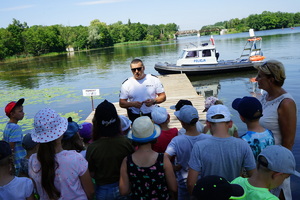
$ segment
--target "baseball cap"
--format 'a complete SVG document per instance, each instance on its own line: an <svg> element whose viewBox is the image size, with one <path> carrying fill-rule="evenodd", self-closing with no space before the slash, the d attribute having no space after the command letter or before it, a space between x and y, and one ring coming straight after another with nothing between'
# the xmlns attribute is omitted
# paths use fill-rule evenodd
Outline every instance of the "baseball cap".
<svg viewBox="0 0 300 200"><path fill-rule="evenodd" d="M11 155L12 155L12 153L9 143L5 141L0 141L0 160L1 160Z"/></svg>
<svg viewBox="0 0 300 200"><path fill-rule="evenodd" d="M300 177L300 173L296 171L296 164L294 156L292 152L288 149L280 145L271 145L264 148L258 156L258 161L258 162L269 169L273 171L288 174L292 174L297 176ZM259 158L261 156L266 157L267 163L265 163L261 160Z"/></svg>
<svg viewBox="0 0 300 200"><path fill-rule="evenodd" d="M155 124L161 124L167 121L168 117L168 113L166 109L162 107L156 107L152 110L151 114L152 120L153 120Z"/></svg>
<svg viewBox="0 0 300 200"><path fill-rule="evenodd" d="M99 123L99 127L100 126L104 128L108 131L112 131L117 125L119 116L118 117L117 111L114 105L106 100L105 100L99 104L96 109L95 114L94 116Z"/></svg>
<svg viewBox="0 0 300 200"><path fill-rule="evenodd" d="M226 122L231 121L231 115L229 109L224 105L218 104L220 105L214 105L209 108L206 115L207 121L212 122L218 123L219 122ZM215 118L214 117L218 115L222 116L221 117Z"/></svg>
<svg viewBox="0 0 300 200"><path fill-rule="evenodd" d="M213 105L215 105L216 101L220 100L219 99L213 96L209 96L211 97L207 97L205 100L205 110L204 108L203 112L207 112L208 109Z"/></svg>
<svg viewBox="0 0 300 200"><path fill-rule="evenodd" d="M184 105L192 105L192 102L188 100L184 100L182 99L178 101L176 105L170 106L170 109L176 110L177 111L181 109Z"/></svg>
<svg viewBox="0 0 300 200"><path fill-rule="evenodd" d="M194 107L190 105L185 105L179 110L174 112L174 114L179 120L184 122L188 124L192 124L190 123L194 120L196 122L199 118L197 109ZM195 120L193 119L197 119Z"/></svg>
<svg viewBox="0 0 300 200"><path fill-rule="evenodd" d="M254 119L258 119L263 116L262 113L262 106L260 102L257 98L245 96L246 97L240 98L236 98L232 103L232 108L238 111L240 115L247 119L251 120Z"/></svg>
<svg viewBox="0 0 300 200"><path fill-rule="evenodd" d="M16 106L20 106L24 103L25 99L23 98L19 99L16 103L16 101L13 101L7 104L5 108L5 112L8 117L9 117L9 116L11 112Z"/></svg>
<svg viewBox="0 0 300 200"><path fill-rule="evenodd" d="M79 132L79 131L82 127L83 126L79 126L76 122L73 121L71 117L69 117L68 120L68 125L67 129L63 135L63 140L65 140L69 139L75 135L75 134Z"/></svg>
<svg viewBox="0 0 300 200"><path fill-rule="evenodd" d="M90 141L92 137L92 127L93 127L92 123L86 122L85 122L81 124L82 128L80 130L79 128L79 133L82 138L83 138L84 142L90 142Z"/></svg>
<svg viewBox="0 0 300 200"><path fill-rule="evenodd" d="M34 132L34 130L35 129L31 130L32 131L28 133L23 137L22 144L22 145L25 150L29 150L34 148L38 143L33 141L31 135L32 132Z"/></svg>
<svg viewBox="0 0 300 200"><path fill-rule="evenodd" d="M132 128L128 133L127 137L132 140L136 142L143 143L149 142L155 139L160 136L161 130L159 126L153 123L151 119L147 116L142 116L135 119L135 120L132 125Z"/></svg>
<svg viewBox="0 0 300 200"><path fill-rule="evenodd" d="M244 197L245 193L243 187L237 184L231 184L224 178L220 176L213 175L209 175L198 180L193 190L192 195L198 199L221 200L236 199L240 199Z"/></svg>

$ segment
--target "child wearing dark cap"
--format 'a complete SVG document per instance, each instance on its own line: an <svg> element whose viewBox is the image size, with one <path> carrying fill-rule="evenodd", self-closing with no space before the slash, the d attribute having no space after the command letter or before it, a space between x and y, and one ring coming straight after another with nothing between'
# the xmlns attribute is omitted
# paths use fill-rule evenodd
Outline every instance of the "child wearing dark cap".
<svg viewBox="0 0 300 200"><path fill-rule="evenodd" d="M170 109L172 109L176 111L178 111L185 105L189 105L193 106L192 102L189 100L182 99L178 101L176 105L170 106ZM196 124L197 131L200 133L203 133L204 131L204 125L199 121L197 121ZM187 131L183 128L182 128L178 131L178 135L184 135L186 132Z"/></svg>
<svg viewBox="0 0 300 200"><path fill-rule="evenodd" d="M13 158L11 148L9 144L5 141L0 141L0 195L0 199L7 200L19 199L34 200L33 190L34 186L32 180L28 178L24 177L18 177L14 176L11 170L13 167Z"/></svg>
<svg viewBox="0 0 300 200"><path fill-rule="evenodd" d="M22 176L29 177L28 172L28 163L29 159L32 154L37 153L38 149L38 143L33 141L31 135L31 133L27 133L23 138L22 143L23 148L25 149L27 153L26 156L21 159L21 165L20 172L19 176ZM34 129L30 131L33 132L34 130Z"/></svg>
<svg viewBox="0 0 300 200"><path fill-rule="evenodd" d="M193 190L192 195L192 200L223 200L236 199L240 199L244 197L245 193L243 187L237 184L231 184L224 178L220 176L213 175L209 175L202 178L198 180Z"/></svg>
<svg viewBox="0 0 300 200"><path fill-rule="evenodd" d="M8 118L9 118L9 122L7 123L3 133L3 140L4 140L9 143L11 149L14 155L14 158L15 172L18 176L21 165L21 160L25 155L26 157L26 152L24 148L22 147L22 143L23 135L21 126L18 125L18 121L22 120L24 118L24 114L23 109L24 98L22 98L17 101L13 101L7 104L5 108L5 112Z"/></svg>
<svg viewBox="0 0 300 200"><path fill-rule="evenodd" d="M265 148L270 145L274 145L275 143L274 139L273 134L271 131L266 129L259 124L259 120L262 116L262 106L259 100L254 97L248 97L246 96L242 98L237 98L233 101L232 106L235 110L237 110L240 116L240 118L247 126L248 131L243 135L240 137L244 140L249 144L252 150L253 154L256 160L260 152Z"/></svg>

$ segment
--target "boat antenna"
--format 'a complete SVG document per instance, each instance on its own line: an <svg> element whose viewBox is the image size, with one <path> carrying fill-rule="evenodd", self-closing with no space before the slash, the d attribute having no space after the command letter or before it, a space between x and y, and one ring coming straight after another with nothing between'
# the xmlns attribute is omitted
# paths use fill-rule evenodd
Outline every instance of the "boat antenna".
<svg viewBox="0 0 300 200"><path fill-rule="evenodd" d="M198 47L193 43L189 43L195 47Z"/></svg>

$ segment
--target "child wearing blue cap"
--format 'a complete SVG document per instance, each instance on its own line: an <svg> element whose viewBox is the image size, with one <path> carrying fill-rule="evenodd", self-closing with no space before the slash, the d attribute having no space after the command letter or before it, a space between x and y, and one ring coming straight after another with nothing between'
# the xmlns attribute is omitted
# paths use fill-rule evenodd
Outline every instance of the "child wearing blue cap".
<svg viewBox="0 0 300 200"><path fill-rule="evenodd" d="M165 154L170 158L168 159L176 158L176 162L174 166L175 171L177 176L178 190L178 199L189 199L190 195L188 192L186 185L188 173L188 164L193 147L198 141L202 141L213 136L205 134L198 132L197 127L197 122L199 121L199 117L197 109L191 105L184 105L178 110L174 114L180 121L182 126L186 131L185 135L180 135L172 139L167 148Z"/></svg>
<svg viewBox="0 0 300 200"><path fill-rule="evenodd" d="M237 98L233 101L232 106L235 110L237 110L240 116L240 118L247 126L248 131L243 135L240 137L244 140L249 144L252 150L255 159L257 159L257 157L261 151L261 150L270 145L274 145L275 143L274 139L273 134L271 131L266 129L259 124L259 120L262 116L262 106L259 100L254 97L248 97L246 96L242 98Z"/></svg>
<svg viewBox="0 0 300 200"><path fill-rule="evenodd" d="M63 135L62 142L62 146L64 150L74 150L81 154L85 159L86 154L86 150L82 139L79 134L79 131L82 127L77 124L77 123L73 121L71 117L69 117L68 120L68 125L67 129Z"/></svg>
<svg viewBox="0 0 300 200"><path fill-rule="evenodd" d="M177 186L175 177L171 163L169 159L161 153L158 153L152 150L151 145L159 136L161 132L160 127L152 122L148 116L143 116L136 119L133 123L132 128L126 136L138 145L138 150L132 154L124 158L121 167L120 182L119 186L121 195L130 195L130 199L134 200L137 199L169 199L170 192L177 192Z"/></svg>

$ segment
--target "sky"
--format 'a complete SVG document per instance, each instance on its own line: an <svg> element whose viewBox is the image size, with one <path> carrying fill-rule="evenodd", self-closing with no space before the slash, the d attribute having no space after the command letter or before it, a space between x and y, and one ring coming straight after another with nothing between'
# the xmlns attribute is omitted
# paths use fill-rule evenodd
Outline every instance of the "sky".
<svg viewBox="0 0 300 200"><path fill-rule="evenodd" d="M154 24L158 25L160 24L175 23L179 26L180 30L189 30L194 29L199 30L203 26L208 25L212 25L217 22L238 18L240 19L248 17L251 14L260 14L264 11L278 12L277 11L293 13L300 12L300 0L287 0L283 1L275 0L254 0L250 1L240 0L179 0L100 0L89 1L82 0L0 0L0 28L7 28L8 25L11 24L14 18L20 21L21 23L26 22L28 26L39 25L43 25L48 26L58 24L66 26L77 26L79 25L88 26L92 20L97 19L109 25L119 21L126 24L130 18L131 23Z"/></svg>

